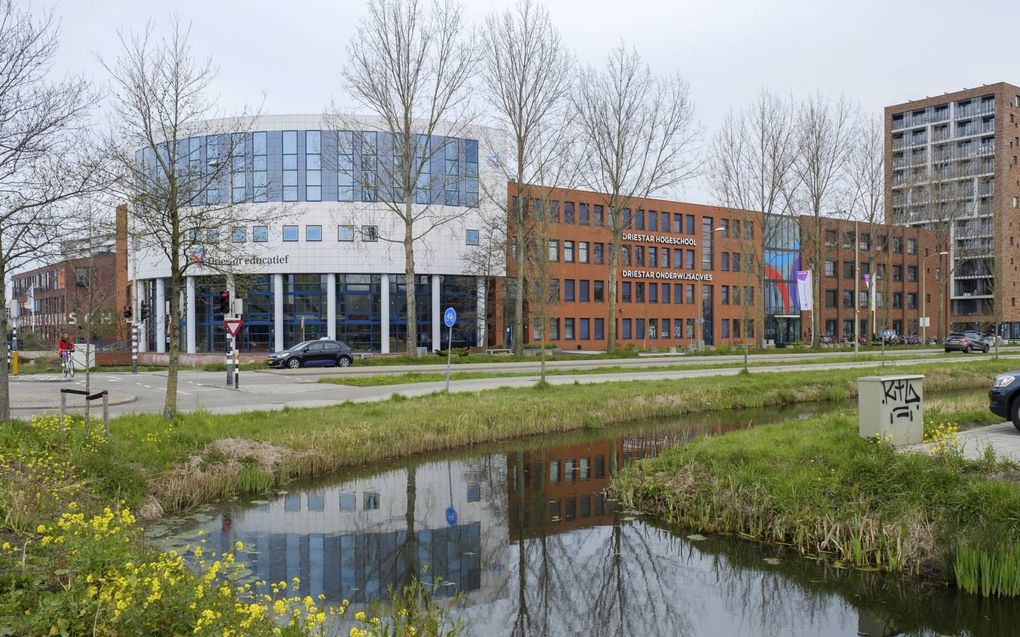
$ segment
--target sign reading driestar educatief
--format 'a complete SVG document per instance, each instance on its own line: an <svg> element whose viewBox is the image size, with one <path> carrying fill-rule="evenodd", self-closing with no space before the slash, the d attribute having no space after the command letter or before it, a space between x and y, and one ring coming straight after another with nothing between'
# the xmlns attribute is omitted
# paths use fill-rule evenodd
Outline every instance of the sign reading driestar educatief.
<svg viewBox="0 0 1020 637"><path fill-rule="evenodd" d="M670 280L693 281L713 281L712 273L707 273L680 271L625 270L621 271L621 276L625 278L648 279Z"/></svg>
<svg viewBox="0 0 1020 637"><path fill-rule="evenodd" d="M691 237L683 236L653 235L630 233L624 233L621 238L625 241L635 241L653 243L676 245L697 247L697 240Z"/></svg>

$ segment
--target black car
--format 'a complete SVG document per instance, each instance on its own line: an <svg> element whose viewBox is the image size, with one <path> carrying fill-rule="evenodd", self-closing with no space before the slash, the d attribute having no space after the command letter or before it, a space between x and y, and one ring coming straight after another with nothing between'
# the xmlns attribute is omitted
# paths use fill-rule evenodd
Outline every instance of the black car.
<svg viewBox="0 0 1020 637"><path fill-rule="evenodd" d="M997 375L989 394L989 406L991 411L998 416L1011 420L1015 427L1020 431L1020 370Z"/></svg>
<svg viewBox="0 0 1020 637"><path fill-rule="evenodd" d="M286 350L274 353L269 356L267 363L270 367L284 367L295 369L306 366L331 366L348 367L352 365L353 359L350 347L342 341L323 339L301 342Z"/></svg>
<svg viewBox="0 0 1020 637"><path fill-rule="evenodd" d="M990 348L990 342L986 338L976 331L967 330L962 332L952 333L946 338L944 345L945 352L960 351L967 353L974 351L988 352Z"/></svg>

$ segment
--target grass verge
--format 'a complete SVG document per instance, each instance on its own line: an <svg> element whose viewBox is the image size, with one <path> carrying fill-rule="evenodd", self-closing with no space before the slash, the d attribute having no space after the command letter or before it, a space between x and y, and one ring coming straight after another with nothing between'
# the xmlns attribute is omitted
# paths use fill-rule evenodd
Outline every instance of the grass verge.
<svg viewBox="0 0 1020 637"><path fill-rule="evenodd" d="M704 533L725 533L793 547L806 555L831 557L837 564L860 569L910 573L953 583L968 592L1009 597L1020 594L1020 473L1015 465L999 461L992 454L977 462L962 459L952 426L936 409L926 419L926 436L934 438L935 455L898 452L881 442L859 438L855 414L847 412L700 439L622 472L613 489L623 506ZM953 418L966 417L967 407L956 412L947 404Z"/></svg>

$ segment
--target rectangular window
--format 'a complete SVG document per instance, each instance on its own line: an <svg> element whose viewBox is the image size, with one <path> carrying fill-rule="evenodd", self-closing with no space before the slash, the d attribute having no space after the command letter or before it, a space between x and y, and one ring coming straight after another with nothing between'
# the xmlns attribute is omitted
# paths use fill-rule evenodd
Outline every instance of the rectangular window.
<svg viewBox="0 0 1020 637"><path fill-rule="evenodd" d="M634 322L635 332L634 337L637 339L645 339L645 321L641 319L635 319Z"/></svg>
<svg viewBox="0 0 1020 637"><path fill-rule="evenodd" d="M894 265L892 268L892 277L893 281L902 281L903 277L903 270L902 265Z"/></svg>
<svg viewBox="0 0 1020 637"><path fill-rule="evenodd" d="M286 202L294 202L298 200L297 159L297 131L283 131L282 157L283 167L282 178L283 176L283 200ZM296 235L293 240L297 240Z"/></svg>
<svg viewBox="0 0 1020 637"><path fill-rule="evenodd" d="M241 133L234 133L232 137L231 175L230 173L231 185L231 201L234 203L244 202L246 198L246 136Z"/></svg>
<svg viewBox="0 0 1020 637"><path fill-rule="evenodd" d="M724 285L720 286L721 294L721 305L729 305L729 286Z"/></svg>
<svg viewBox="0 0 1020 637"><path fill-rule="evenodd" d="M661 324L661 339L668 339L672 337L670 330L670 319L662 319Z"/></svg>
<svg viewBox="0 0 1020 637"><path fill-rule="evenodd" d="M621 322L621 339L632 339L632 319L623 319Z"/></svg>
<svg viewBox="0 0 1020 637"><path fill-rule="evenodd" d="M917 280L918 271L917 266L908 266L907 271L907 280L911 282L916 282Z"/></svg>
<svg viewBox="0 0 1020 637"><path fill-rule="evenodd" d="M590 302L590 280L580 280L579 285L579 302Z"/></svg>
<svg viewBox="0 0 1020 637"><path fill-rule="evenodd" d="M594 340L601 340L605 339L605 328L604 330L605 319L601 318L594 318Z"/></svg>
<svg viewBox="0 0 1020 637"><path fill-rule="evenodd" d="M683 215L679 213L673 213L673 233L678 234L682 234L683 228Z"/></svg>
<svg viewBox="0 0 1020 637"><path fill-rule="evenodd" d="M732 268L731 268L733 272L741 272L741 255L738 253L733 253L732 256Z"/></svg>
<svg viewBox="0 0 1020 637"><path fill-rule="evenodd" d="M728 319L721 319L721 338L726 339L730 339L730 323Z"/></svg>
<svg viewBox="0 0 1020 637"><path fill-rule="evenodd" d="M635 303L645 303L645 286L644 282L637 282L634 284L635 292Z"/></svg>
<svg viewBox="0 0 1020 637"><path fill-rule="evenodd" d="M480 234L479 230L473 229L466 229L466 245L471 246L480 246Z"/></svg>
<svg viewBox="0 0 1020 637"><path fill-rule="evenodd" d="M690 305L694 305L695 291L695 284L685 284L685 303Z"/></svg>
<svg viewBox="0 0 1020 637"><path fill-rule="evenodd" d="M685 250L685 268L689 270L695 269L695 250Z"/></svg>
<svg viewBox="0 0 1020 637"><path fill-rule="evenodd" d="M318 242L322 240L322 225L306 225L306 241L313 242Z"/></svg>
<svg viewBox="0 0 1020 637"><path fill-rule="evenodd" d="M907 254L913 255L917 253L917 243L916 239L907 239Z"/></svg>
<svg viewBox="0 0 1020 637"><path fill-rule="evenodd" d="M551 262L555 262L559 261L559 242L556 240L548 240L548 260Z"/></svg>
<svg viewBox="0 0 1020 637"><path fill-rule="evenodd" d="M305 130L305 167L306 201L321 201L321 132L317 130Z"/></svg>
<svg viewBox="0 0 1020 637"><path fill-rule="evenodd" d="M232 231L232 242L237 243L244 243L246 240L246 227L235 227Z"/></svg>
<svg viewBox="0 0 1020 637"><path fill-rule="evenodd" d="M634 264L638 266L645 266L644 253L644 246L633 246Z"/></svg>
<svg viewBox="0 0 1020 637"><path fill-rule="evenodd" d="M593 264L600 265L604 264L604 243L593 243Z"/></svg>
<svg viewBox="0 0 1020 637"><path fill-rule="evenodd" d="M670 283L661 283L661 303L666 304L670 303Z"/></svg>
<svg viewBox="0 0 1020 637"><path fill-rule="evenodd" d="M378 230L377 226L371 225L366 225L361 227L362 237L362 242L376 242L378 239Z"/></svg>
<svg viewBox="0 0 1020 637"><path fill-rule="evenodd" d="M574 206L574 202L563 202L563 223L572 225L575 223Z"/></svg>
<svg viewBox="0 0 1020 637"><path fill-rule="evenodd" d="M604 207L597 204L593 206L593 225L598 226L604 226Z"/></svg>
<svg viewBox="0 0 1020 637"><path fill-rule="evenodd" d="M844 279L853 280L855 275L855 265L854 261L844 261L843 264L844 270L843 277Z"/></svg>
<svg viewBox="0 0 1020 637"><path fill-rule="evenodd" d="M631 289L633 285L629 282L623 282L621 285L621 303L630 303L632 298Z"/></svg>
<svg viewBox="0 0 1020 637"><path fill-rule="evenodd" d="M592 283L593 287L593 291L592 298L594 302L600 303L604 302L604 282L601 280L597 280Z"/></svg>
<svg viewBox="0 0 1020 637"><path fill-rule="evenodd" d="M283 242L294 242L298 241L298 225L283 225Z"/></svg>
<svg viewBox="0 0 1020 637"><path fill-rule="evenodd" d="M824 273L826 277L836 277L836 262L832 260L826 260L824 263Z"/></svg>
<svg viewBox="0 0 1020 637"><path fill-rule="evenodd" d="M256 132L252 134L253 157L253 200L256 202L268 202L267 154L267 132Z"/></svg>
<svg viewBox="0 0 1020 637"><path fill-rule="evenodd" d="M579 321L579 334L580 340L590 340L590 318L581 318Z"/></svg>
<svg viewBox="0 0 1020 637"><path fill-rule="evenodd" d="M350 131L338 131L337 136L337 201L354 201L354 133Z"/></svg>
<svg viewBox="0 0 1020 637"><path fill-rule="evenodd" d="M684 304L683 295L683 284L679 283L675 283L673 286L673 298L675 304Z"/></svg>
<svg viewBox="0 0 1020 637"><path fill-rule="evenodd" d="M720 232L723 238L729 238L730 224L729 219L723 218L720 221L720 226L722 229Z"/></svg>
<svg viewBox="0 0 1020 637"><path fill-rule="evenodd" d="M348 225L340 225L338 228L338 241L345 242L354 242L356 230L354 226Z"/></svg>
<svg viewBox="0 0 1020 637"><path fill-rule="evenodd" d="M563 336L564 340L575 340L575 336L574 329L575 322L574 318L564 318L563 323L563 328L564 332Z"/></svg>
<svg viewBox="0 0 1020 637"><path fill-rule="evenodd" d="M577 263L587 264L589 259L588 254L588 249L589 245L588 242L578 242L577 251Z"/></svg>
<svg viewBox="0 0 1020 637"><path fill-rule="evenodd" d="M574 263L574 241L564 241L563 246L563 261L566 263Z"/></svg>
<svg viewBox="0 0 1020 637"><path fill-rule="evenodd" d="M695 235L696 221L694 215L686 215L686 221L685 219L686 226L685 233L689 235Z"/></svg>
<svg viewBox="0 0 1020 637"><path fill-rule="evenodd" d="M825 230L825 247L832 248L836 246L836 234L837 234L835 230Z"/></svg>
<svg viewBox="0 0 1020 637"><path fill-rule="evenodd" d="M378 133L374 131L361 132L361 184L362 201L371 202L377 201L378 195Z"/></svg>
<svg viewBox="0 0 1020 637"><path fill-rule="evenodd" d="M675 248L673 251L673 269L683 269L683 250L679 248Z"/></svg>
<svg viewBox="0 0 1020 637"><path fill-rule="evenodd" d="M721 257L720 261L721 267L721 272L728 272L730 263L730 256L729 252L723 251Z"/></svg>
<svg viewBox="0 0 1020 637"><path fill-rule="evenodd" d="M648 211L647 216L647 227L648 231L658 231L658 215L656 211Z"/></svg>
<svg viewBox="0 0 1020 637"><path fill-rule="evenodd" d="M835 308L837 305L837 290L833 289L826 289L825 292L825 307L830 308Z"/></svg>
<svg viewBox="0 0 1020 637"><path fill-rule="evenodd" d="M893 237L892 242L892 252L895 254L901 254L903 249L902 243L902 239L898 237Z"/></svg>
<svg viewBox="0 0 1020 637"><path fill-rule="evenodd" d="M670 249L662 246L659 250L659 261L658 268L665 269L669 268L670 261L669 257Z"/></svg>
<svg viewBox="0 0 1020 637"><path fill-rule="evenodd" d="M589 204L581 203L578 208L578 221L579 225L585 226L590 225L590 211Z"/></svg>
<svg viewBox="0 0 1020 637"><path fill-rule="evenodd" d="M843 293L843 308L854 308L854 294L852 290L844 290Z"/></svg>
<svg viewBox="0 0 1020 637"><path fill-rule="evenodd" d="M262 242L267 242L269 233L268 231L268 227L259 225L260 226L253 226L252 233L253 241L261 243Z"/></svg>
<svg viewBox="0 0 1020 637"><path fill-rule="evenodd" d="M575 302L575 280L571 279L564 279L564 294L563 298L564 302Z"/></svg>

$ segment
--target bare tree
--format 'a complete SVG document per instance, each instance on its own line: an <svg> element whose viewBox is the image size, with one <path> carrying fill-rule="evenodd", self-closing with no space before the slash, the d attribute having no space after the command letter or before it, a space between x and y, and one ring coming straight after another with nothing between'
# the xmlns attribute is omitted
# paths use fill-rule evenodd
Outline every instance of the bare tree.
<svg viewBox="0 0 1020 637"><path fill-rule="evenodd" d="M875 230L884 223L885 199L884 126L878 117L865 117L858 123L855 140L852 144L847 163L847 199L850 205L850 215L855 221L866 224L865 235L861 236L859 224L855 223L854 251L855 257L854 322L855 352L859 349L860 337L860 288L861 272L859 256L862 246L869 251L877 247L874 234ZM889 250L876 253L876 269L879 259L883 262L885 271L889 270ZM884 308L883 324L888 323L887 303ZM882 281L886 288L886 296L888 296L888 281ZM872 285L880 285L876 278ZM872 325L873 330L878 326Z"/></svg>
<svg viewBox="0 0 1020 637"><path fill-rule="evenodd" d="M483 84L487 101L496 119L496 129L509 137L500 145L507 150L507 156L499 162L504 178L493 193L486 193L497 207L504 212L504 221L509 219L513 228L511 257L515 264L513 330L513 352L521 354L524 343L524 285L526 249L527 201L524 192L528 185L539 183L541 175L549 172L548 163L558 161L559 139L568 134L568 94L571 84L572 62L545 8L529 0L520 0L513 8L487 17L483 34ZM503 185L510 182L510 198Z"/></svg>
<svg viewBox="0 0 1020 637"><path fill-rule="evenodd" d="M635 201L675 187L695 174L696 166L693 150L701 132L694 120L694 108L687 83L678 76L656 77L635 51L621 44L609 54L606 67L600 71L590 67L581 72L576 89L572 92L581 139L586 148L580 169L581 180L593 191L603 194L612 238L609 252L608 351L616 349L617 268L623 233L630 226L631 218L626 214Z"/></svg>
<svg viewBox="0 0 1020 637"><path fill-rule="evenodd" d="M773 217L793 214L790 196L795 178L794 165L797 147L796 107L792 100L785 100L766 90L762 90L756 101L738 114L730 113L711 142L708 161L708 181L717 201L724 206L763 212L763 222L758 229L745 230L738 235L746 290L753 284L756 289L752 297L744 297L744 330L748 329L752 320L758 325L757 342L764 348L765 330L766 247L773 245L783 225L773 222ZM747 368L748 341L745 337L745 368ZM752 223L750 219L745 219L744 224Z"/></svg>
<svg viewBox="0 0 1020 637"><path fill-rule="evenodd" d="M798 146L794 168L797 178L797 196L812 216L809 242L813 242L814 249L810 261L810 268L813 272L813 305L811 332L812 347L817 344L820 300L820 278L818 269L822 261L822 213L843 209L840 203L852 141L856 131L855 122L856 107L845 97L834 99L818 93L804 101L797 114Z"/></svg>
<svg viewBox="0 0 1020 637"><path fill-rule="evenodd" d="M58 28L51 12L36 17L10 0L3 0L0 4L0 279L7 280L11 273L26 265L54 255L68 230L63 205L97 187L97 166L88 156L89 144L85 137L86 119L95 103L95 97L87 81L75 78L53 81L48 77L58 48ZM10 419L8 372L5 364L0 364L0 422ZM9 327L6 295L0 295L0 322L5 335ZM6 361L8 344L6 338L0 338L0 361Z"/></svg>
<svg viewBox="0 0 1020 637"><path fill-rule="evenodd" d="M200 268L225 271L230 269L236 252L246 245L232 240L233 231L253 221L264 222L271 207L232 205L247 200L264 200L268 185L248 189L242 177L245 151L254 117L245 115L215 120L215 103L208 93L217 74L209 61L195 60L190 45L190 27L173 16L169 32L163 39L154 39L152 23L141 34L121 35L121 56L104 65L112 78L113 108L116 130L110 145L117 194L131 202L129 227L138 248L169 263L168 381L163 416L169 419L176 415L183 286L187 272Z"/></svg>
<svg viewBox="0 0 1020 637"><path fill-rule="evenodd" d="M359 171L361 188L371 193L400 230L392 236L384 229L377 239L403 244L408 324L406 354L415 355L417 343L415 279L415 249L427 235L465 214L439 204L443 189L434 187L429 169L434 157L443 157L452 141L434 145L433 136L460 137L472 121L469 110L470 83L477 59L475 42L465 26L461 6L446 0L437 0L428 7L418 0L369 0L368 11L348 49L349 62L343 74L344 85L354 99L380 119L392 159L377 161L375 169ZM330 118L342 124L346 118L334 113ZM384 176L381 189L378 176Z"/></svg>

